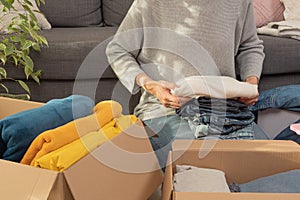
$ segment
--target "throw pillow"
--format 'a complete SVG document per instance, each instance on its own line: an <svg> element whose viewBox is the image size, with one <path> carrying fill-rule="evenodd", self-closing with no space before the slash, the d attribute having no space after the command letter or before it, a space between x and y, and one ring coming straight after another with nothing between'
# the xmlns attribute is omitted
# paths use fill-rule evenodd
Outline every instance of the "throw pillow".
<svg viewBox="0 0 300 200"><path fill-rule="evenodd" d="M253 0L254 12L255 19L256 21L256 25L257 27L261 27L269 23L270 22L278 21L282 21L284 19L283 17L284 7L280 0Z"/></svg>
<svg viewBox="0 0 300 200"><path fill-rule="evenodd" d="M40 10L43 12L53 27L84 27L94 25L100 25L102 21L101 6L101 0L45 0L45 5L41 4Z"/></svg>
<svg viewBox="0 0 300 200"><path fill-rule="evenodd" d="M18 16L18 14L25 14L25 11L21 5L18 1L15 1L13 4L16 10L12 10L7 13L0 12L0 33L7 33L7 28L11 22L14 17ZM38 24L40 28L45 29L51 29L51 25L50 24L42 13L34 12L35 15L38 20ZM39 10L36 4L35 0L29 0L32 4L32 10L36 10L39 11ZM4 9L3 8L2 4L0 7L0 10Z"/></svg>
<svg viewBox="0 0 300 200"><path fill-rule="evenodd" d="M284 5L285 8L284 15L285 20L300 20L300 1L298 0L281 0L281 1Z"/></svg>

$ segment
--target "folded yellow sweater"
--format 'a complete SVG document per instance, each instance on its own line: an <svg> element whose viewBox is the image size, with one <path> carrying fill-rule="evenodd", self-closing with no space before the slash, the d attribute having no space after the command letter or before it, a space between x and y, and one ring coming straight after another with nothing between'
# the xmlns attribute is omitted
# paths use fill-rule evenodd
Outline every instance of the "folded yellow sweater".
<svg viewBox="0 0 300 200"><path fill-rule="evenodd" d="M97 104L94 108L94 114L75 120L64 125L51 130L46 131L40 134L31 144L21 161L22 164L29 164L33 165L36 160L44 155L61 147L72 142L82 136L90 132L97 131L102 127L115 118L120 117L122 112L122 106L117 102L109 100L110 101L103 101Z"/></svg>
<svg viewBox="0 0 300 200"><path fill-rule="evenodd" d="M101 145L105 142L111 139L133 124L137 121L137 117L130 115L122 116L118 118L114 119L98 131L89 133L77 140L41 157L34 162L34 166L42 168L49 169L56 171L62 171L66 169L93 150Z"/></svg>

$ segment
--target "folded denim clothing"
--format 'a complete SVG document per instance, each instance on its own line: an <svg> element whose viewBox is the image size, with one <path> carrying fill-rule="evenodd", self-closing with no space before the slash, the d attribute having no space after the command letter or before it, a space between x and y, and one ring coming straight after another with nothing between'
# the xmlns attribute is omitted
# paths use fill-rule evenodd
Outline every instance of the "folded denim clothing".
<svg viewBox="0 0 300 200"><path fill-rule="evenodd" d="M173 186L174 184L174 191L179 192L224 192L229 193L230 191L226 181L224 172L220 170L204 168L199 168L194 166L184 165L176 165L176 172L174 175Z"/></svg>
<svg viewBox="0 0 300 200"><path fill-rule="evenodd" d="M254 117L253 113L249 111L248 106L237 100L233 99L220 99L212 98L200 97L196 99L192 99L184 104L181 108L176 110L176 113L182 118L188 120L192 130L196 130L197 128L191 126L198 126L209 125L203 134L195 133L195 134L200 136L215 135L227 135L231 133L236 132L241 129L245 129L234 135L234 137L241 135L242 137L251 138L253 139L254 133L253 127Z"/></svg>
<svg viewBox="0 0 300 200"><path fill-rule="evenodd" d="M94 108L94 113L86 117L77 119L68 123L64 125L51 130L46 131L40 134L32 143L21 161L22 164L29 164L33 165L36 160L50 152L55 150L63 146L72 142L82 136L90 132L96 131L115 118L120 117L122 112L122 108L119 103L114 101L109 100L107 101L103 101L97 104Z"/></svg>
<svg viewBox="0 0 300 200"><path fill-rule="evenodd" d="M289 110L299 112L300 110L300 85L286 85L288 86L283 86L260 92L258 100L254 105L248 108L252 111L263 110L269 108L275 108Z"/></svg>
<svg viewBox="0 0 300 200"><path fill-rule="evenodd" d="M122 116L118 118L113 119L112 121L108 123L98 131L89 133L78 139L56 150L45 155L38 159L34 162L34 166L37 167L48 169L56 171L62 171L66 169L86 155L107 141L112 139L137 121L136 117L132 115L128 115L126 116Z"/></svg>
<svg viewBox="0 0 300 200"><path fill-rule="evenodd" d="M7 160L19 162L22 158L27 149L33 140L40 134L45 131L58 127L67 123L77 118L83 117L89 115L92 111L94 103L89 97L78 95L74 95L63 99L55 99L51 100L41 107L25 111L12 115L0 120L0 130L1 134L0 141L0 158Z"/></svg>
<svg viewBox="0 0 300 200"><path fill-rule="evenodd" d="M238 184L234 183L229 186L232 192L252 192L273 193L300 193L300 170L293 170L285 172L265 177L254 180L247 183L242 184Z"/></svg>

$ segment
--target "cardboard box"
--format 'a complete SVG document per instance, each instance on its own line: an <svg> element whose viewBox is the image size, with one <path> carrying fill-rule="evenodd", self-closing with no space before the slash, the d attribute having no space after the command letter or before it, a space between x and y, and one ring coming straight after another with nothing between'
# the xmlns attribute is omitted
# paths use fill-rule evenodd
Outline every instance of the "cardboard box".
<svg viewBox="0 0 300 200"><path fill-rule="evenodd" d="M242 184L258 178L296 169L300 169L300 146L292 141L233 141L227 140L213 141L209 140L203 141L194 141L178 140L173 143L173 150L169 155L169 164L166 169L163 187L163 200L197 200L201 199L210 200L281 200L291 200L300 199L300 193L295 194L255 193L218 193L184 192L177 192L173 191L173 176L176 165L191 165L199 167L218 169L224 171L228 183L234 182Z"/></svg>
<svg viewBox="0 0 300 200"><path fill-rule="evenodd" d="M147 199L157 188L162 183L162 174L158 163L149 141L147 133L141 122L132 126L109 142L107 142L80 160L63 172L55 172L50 170L42 169L4 160L0 160L0 193L1 199L33 199L40 200L47 199L51 200L74 199L82 200L93 199L118 200L122 199L139 200ZM44 104L41 103L17 100L5 98L0 98L0 118L25 110L39 107Z"/></svg>

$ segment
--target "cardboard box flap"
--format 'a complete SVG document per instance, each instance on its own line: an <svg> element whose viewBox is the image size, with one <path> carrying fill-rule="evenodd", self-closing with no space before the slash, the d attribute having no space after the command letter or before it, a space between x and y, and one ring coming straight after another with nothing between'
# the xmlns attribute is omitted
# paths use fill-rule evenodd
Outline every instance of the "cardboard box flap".
<svg viewBox="0 0 300 200"><path fill-rule="evenodd" d="M13 114L30 109L41 107L44 103L33 102L29 101L20 100L8 98L0 97L0 119Z"/></svg>
<svg viewBox="0 0 300 200"><path fill-rule="evenodd" d="M174 149L172 152L173 167L178 164L186 164L206 168L218 169L225 172L228 183L235 182L240 184L259 178L295 169L299 169L300 163L300 146L292 142L284 141L214 141L214 143L206 143L212 141L197 141L189 142L190 146L188 148L186 142L177 140L174 144ZM209 144L209 146L201 149L202 146Z"/></svg>
<svg viewBox="0 0 300 200"><path fill-rule="evenodd" d="M276 152L279 148L281 152L291 152L300 151L300 146L296 143L292 141L275 140L269 141L271 140L175 140L172 144L173 151L184 151L188 150L193 151L211 151L209 150L217 151L221 150L222 151L240 151L238 152L247 151L272 151Z"/></svg>
<svg viewBox="0 0 300 200"><path fill-rule="evenodd" d="M92 199L96 196L101 197L101 199L120 199L137 200L146 199L155 191L162 181L162 175L161 171L145 130L141 124L136 124L129 127L128 129L111 140L105 143L65 171L64 174L75 199Z"/></svg>
<svg viewBox="0 0 300 200"><path fill-rule="evenodd" d="M276 193L278 194L272 193L222 193L204 193L188 192L190 193L184 192L174 192L173 200L197 200L201 199L208 200L268 200L272 199L275 200L293 200L300 199L300 194L286 194L280 193L282 194Z"/></svg>
<svg viewBox="0 0 300 200"><path fill-rule="evenodd" d="M0 175L1 179L0 180L1 187L0 188L1 199L37 199L41 200L45 199L46 200L49 195L58 173L53 171L42 169L37 168L8 161L0 160L0 169L1 167Z"/></svg>
<svg viewBox="0 0 300 200"><path fill-rule="evenodd" d="M48 200L74 200L74 199L71 192L69 187L67 183L63 173L58 173L57 179L56 180L49 195Z"/></svg>

